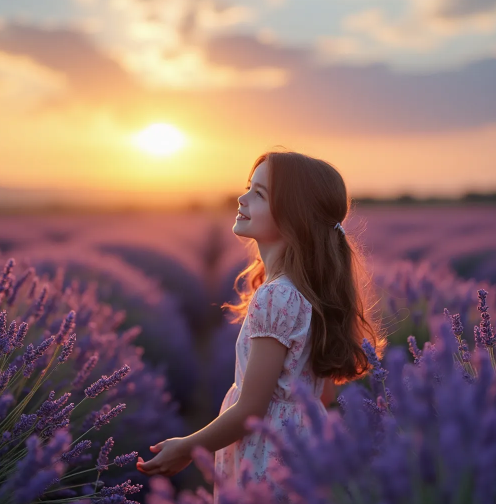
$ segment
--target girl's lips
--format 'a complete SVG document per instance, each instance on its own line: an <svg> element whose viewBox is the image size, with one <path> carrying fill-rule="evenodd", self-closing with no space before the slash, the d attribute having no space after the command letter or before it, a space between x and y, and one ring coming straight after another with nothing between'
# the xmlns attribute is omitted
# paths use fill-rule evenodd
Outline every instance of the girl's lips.
<svg viewBox="0 0 496 504"><path fill-rule="evenodd" d="M242 214L238 212L237 217L236 215L236 220L251 220Z"/></svg>

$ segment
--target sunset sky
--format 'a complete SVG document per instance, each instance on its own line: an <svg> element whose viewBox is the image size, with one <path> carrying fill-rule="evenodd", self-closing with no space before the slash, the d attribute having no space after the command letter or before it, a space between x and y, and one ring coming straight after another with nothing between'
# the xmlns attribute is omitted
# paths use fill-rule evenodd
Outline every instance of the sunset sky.
<svg viewBox="0 0 496 504"><path fill-rule="evenodd" d="M419 195L459 195L469 191L496 191L496 0L93 0L0 0L0 187L62 189L72 192L96 190L163 192L171 201L194 197L208 202L227 194L242 194L250 167L259 154L278 145L327 160L341 172L351 195L391 196L404 193Z"/></svg>

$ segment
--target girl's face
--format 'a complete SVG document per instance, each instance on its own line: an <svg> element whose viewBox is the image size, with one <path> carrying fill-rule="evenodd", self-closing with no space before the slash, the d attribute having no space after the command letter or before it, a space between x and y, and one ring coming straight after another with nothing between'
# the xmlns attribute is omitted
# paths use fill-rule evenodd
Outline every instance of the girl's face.
<svg viewBox="0 0 496 504"><path fill-rule="evenodd" d="M253 174L247 189L248 192L238 198L240 212L249 218L249 220L237 219L232 231L237 235L254 239L259 243L271 243L280 240L280 235L272 216L269 205L267 161L264 161L258 165Z"/></svg>

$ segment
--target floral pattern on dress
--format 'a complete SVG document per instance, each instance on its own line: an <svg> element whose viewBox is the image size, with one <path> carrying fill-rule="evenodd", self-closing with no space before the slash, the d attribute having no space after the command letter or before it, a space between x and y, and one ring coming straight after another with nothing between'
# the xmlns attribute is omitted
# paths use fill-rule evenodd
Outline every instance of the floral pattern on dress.
<svg viewBox="0 0 496 504"><path fill-rule="evenodd" d="M327 411L320 399L323 391L325 379L314 376L309 360L311 347L310 330L312 306L298 290L285 274L272 282L260 286L253 295L235 345L236 354L235 381L227 392L220 409L220 414L234 404L239 398L250 351L251 339L258 337L273 337L288 348L286 358L264 420L277 432L283 436L289 419L293 419L298 433L303 437L310 435L310 420L304 413L304 406L291 395L291 383L297 379L313 389L316 402L323 417L327 416ZM242 489L241 474L244 467L249 467L249 475L257 482L267 481L274 489L275 484L271 477L276 470L284 465L282 460L277 455L277 449L264 433L254 432L231 444L215 452L215 471L223 479L235 479L238 486ZM219 490L214 483L213 494L213 504L219 504Z"/></svg>

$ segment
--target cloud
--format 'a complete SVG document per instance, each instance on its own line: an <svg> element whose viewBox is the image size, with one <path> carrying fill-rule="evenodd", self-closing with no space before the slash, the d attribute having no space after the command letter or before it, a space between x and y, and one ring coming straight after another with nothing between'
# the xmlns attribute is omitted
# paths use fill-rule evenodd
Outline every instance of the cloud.
<svg viewBox="0 0 496 504"><path fill-rule="evenodd" d="M45 66L36 63L26 56L18 56L6 53L0 52L0 99L2 102L2 110L5 114L7 108L29 112L36 109L36 105L41 101L65 94L68 88L65 74L51 70Z"/></svg>
<svg viewBox="0 0 496 504"><path fill-rule="evenodd" d="M133 77L127 73L112 59L95 46L85 34L70 29L56 28L58 29L41 28L31 25L11 23L5 25L0 31L0 50L15 55L27 55L35 62L53 71L63 73L67 81L68 87L75 98L91 100L94 104L101 103L110 97L127 96L139 90Z"/></svg>
<svg viewBox="0 0 496 504"><path fill-rule="evenodd" d="M496 0L443 0L438 3L435 13L440 17L453 18L463 17L481 13L492 13L496 8Z"/></svg>
<svg viewBox="0 0 496 504"><path fill-rule="evenodd" d="M208 56L208 60L215 64L228 65L237 68L253 68L261 66L292 67L295 65L302 66L306 65L312 55L312 50L298 47L291 48L275 43L266 43L262 42L257 38L250 35L233 34L229 35L212 37L202 45L204 51Z"/></svg>
<svg viewBox="0 0 496 504"><path fill-rule="evenodd" d="M325 135L351 133L382 134L449 131L474 128L496 122L496 92L493 84L496 80L496 58L489 58L467 64L458 69L433 71L416 75L396 72L383 63L356 67L344 63L325 66L315 63L310 49L261 42L255 36L231 35L218 36L199 46L190 48L212 74L206 80L205 87L182 88L158 85L151 89L144 84L139 73L132 73L88 39L89 35L61 29L42 29L32 26L14 24L5 26L0 32L0 50L18 57L23 56L59 75L65 75L64 104L84 103L89 110L104 108L119 118L144 121L164 115L185 124L193 121L198 127L218 131L236 129L240 135L252 133L256 124L257 134L272 135L288 130L288 124L306 135ZM190 79L202 83L203 75L197 71L199 65L191 64ZM52 99L48 106L55 106Z"/></svg>
<svg viewBox="0 0 496 504"><path fill-rule="evenodd" d="M374 50L378 56L400 49L404 49L426 53L441 46L449 39L465 34L492 34L496 28L496 0L477 0L473 3L460 0L411 0L405 3L406 7L405 11L398 16L389 15L386 10L379 7L368 8L345 16L341 21L341 26L345 33L359 37L366 37L359 46L367 52L371 52L366 46L372 42L375 46Z"/></svg>

